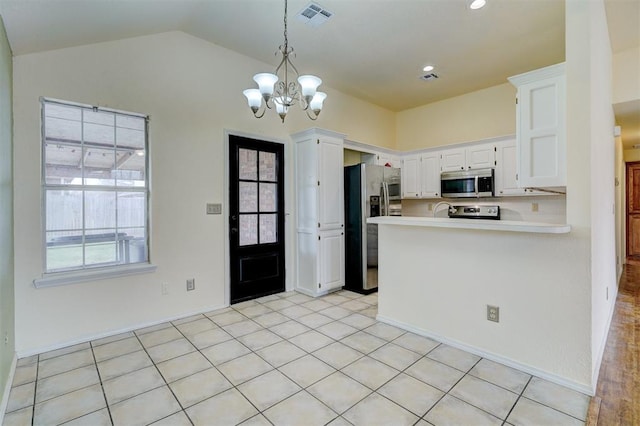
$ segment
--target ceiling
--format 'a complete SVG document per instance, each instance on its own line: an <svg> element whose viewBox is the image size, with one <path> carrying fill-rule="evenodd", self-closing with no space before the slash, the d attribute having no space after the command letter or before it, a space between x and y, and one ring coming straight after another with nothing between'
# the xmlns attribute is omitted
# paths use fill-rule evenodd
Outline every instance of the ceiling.
<svg viewBox="0 0 640 426"><path fill-rule="evenodd" d="M321 76L327 86L394 111L400 111L506 82L508 76L564 61L564 2L560 0L489 0L484 8L474 11L467 8L468 0L316 0L317 4L333 13L332 18L317 28L298 22L295 16L309 4L310 0L289 0L289 41L297 53L294 63L301 73L311 73ZM282 42L284 1L277 0L0 0L0 9L12 50L16 55L175 30L180 30L275 66L278 60L273 54ZM640 0L606 0L613 52L640 45ZM422 69L427 64L433 64L439 79L421 81Z"/></svg>

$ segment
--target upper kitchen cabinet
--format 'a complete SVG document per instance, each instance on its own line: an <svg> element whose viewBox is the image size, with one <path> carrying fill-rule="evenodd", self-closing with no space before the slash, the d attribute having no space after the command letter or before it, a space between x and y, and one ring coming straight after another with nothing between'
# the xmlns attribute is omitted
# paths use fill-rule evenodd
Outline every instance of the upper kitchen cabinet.
<svg viewBox="0 0 640 426"><path fill-rule="evenodd" d="M376 165L387 166L397 168L401 168L401 160L400 156L398 156L386 153L380 153L376 155L377 159Z"/></svg>
<svg viewBox="0 0 640 426"><path fill-rule="evenodd" d="M441 184L440 177L440 151L432 152L425 153L420 156L420 190L421 198L440 198L440 188Z"/></svg>
<svg viewBox="0 0 640 426"><path fill-rule="evenodd" d="M440 164L442 172L487 168L491 168L495 166L495 146L492 144L481 144L483 143L463 148L454 148L441 151L441 159Z"/></svg>
<svg viewBox="0 0 640 426"><path fill-rule="evenodd" d="M526 188L531 187L566 187L566 88L565 65L562 63L508 78L508 80L517 88L516 127L519 186Z"/></svg>
<svg viewBox="0 0 640 426"><path fill-rule="evenodd" d="M421 190L420 185L421 184L420 177L420 155L411 155L403 158L402 163L401 177L402 177L401 183L402 187L402 198L420 198L420 194Z"/></svg>

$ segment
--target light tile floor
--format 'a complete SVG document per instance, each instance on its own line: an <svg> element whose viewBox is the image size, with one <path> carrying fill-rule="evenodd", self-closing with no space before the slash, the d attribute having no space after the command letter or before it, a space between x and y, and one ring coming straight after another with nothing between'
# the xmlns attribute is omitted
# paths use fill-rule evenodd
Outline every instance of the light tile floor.
<svg viewBox="0 0 640 426"><path fill-rule="evenodd" d="M22 359L18 363L3 425L199 425L429 425L584 425L589 400L588 396L424 337L376 321L377 294L365 296L344 290L316 299L294 292L269 296L230 307Z"/></svg>

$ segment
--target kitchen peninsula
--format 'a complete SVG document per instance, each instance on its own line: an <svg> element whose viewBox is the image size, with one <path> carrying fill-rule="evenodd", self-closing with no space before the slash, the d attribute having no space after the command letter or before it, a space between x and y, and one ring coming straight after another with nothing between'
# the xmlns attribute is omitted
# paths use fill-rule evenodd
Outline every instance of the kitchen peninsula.
<svg viewBox="0 0 640 426"><path fill-rule="evenodd" d="M375 217L367 221L379 225L379 320L426 336L582 391L588 391L589 378L581 376L580 371L589 371L590 358L578 331L583 310L590 305L590 289L582 271L576 271L572 257L585 256L575 234L581 234L567 225L511 221L414 217ZM499 322L487 321L487 305L499 307Z"/></svg>

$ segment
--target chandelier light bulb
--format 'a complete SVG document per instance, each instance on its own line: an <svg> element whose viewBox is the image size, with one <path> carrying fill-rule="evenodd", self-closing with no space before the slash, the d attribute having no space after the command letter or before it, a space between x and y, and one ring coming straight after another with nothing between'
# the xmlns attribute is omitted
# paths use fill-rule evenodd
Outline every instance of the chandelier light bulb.
<svg viewBox="0 0 640 426"><path fill-rule="evenodd" d="M263 97L259 89L247 89L242 92L246 96L249 106L254 113L255 114L258 110L260 108Z"/></svg>
<svg viewBox="0 0 640 426"><path fill-rule="evenodd" d="M303 75L297 78L302 90L302 94L306 99L306 97L313 98L319 85L322 85L322 80L316 76L310 75Z"/></svg>
<svg viewBox="0 0 640 426"><path fill-rule="evenodd" d="M274 98L275 108L276 106L276 111L282 120L283 124L287 113L288 113L289 106L291 105L292 99L291 97L277 97L279 98Z"/></svg>
<svg viewBox="0 0 640 426"><path fill-rule="evenodd" d="M274 90L274 85L278 80L278 76L274 74L270 73L259 73L253 76L254 81L258 84L260 93L261 93L266 102L270 99L273 94Z"/></svg>
<svg viewBox="0 0 640 426"><path fill-rule="evenodd" d="M327 97L326 93L322 92L316 92L311 101L309 105L311 109L316 115L317 116L320 112L323 106L323 103L326 97Z"/></svg>

